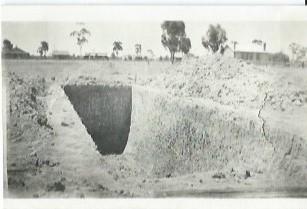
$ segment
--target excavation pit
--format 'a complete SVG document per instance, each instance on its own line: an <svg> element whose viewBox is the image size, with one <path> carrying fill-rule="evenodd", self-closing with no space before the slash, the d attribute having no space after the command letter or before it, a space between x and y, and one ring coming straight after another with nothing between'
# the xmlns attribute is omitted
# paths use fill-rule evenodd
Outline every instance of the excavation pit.
<svg viewBox="0 0 307 209"><path fill-rule="evenodd" d="M132 89L128 86L116 86L94 85L66 85L64 88L65 93L68 97L75 110L78 114L82 122L95 143L99 152L103 155L114 154L120 154L124 151L128 138L130 129L131 119L132 97Z"/></svg>
<svg viewBox="0 0 307 209"><path fill-rule="evenodd" d="M103 85L66 85L64 90L74 108L96 145L101 154L123 154L127 157L132 158L143 170L148 176L161 177L186 175L193 172L230 171L234 170L239 174L245 175L246 171L253 173L272 173L284 165L284 172L291 172L292 167L285 167L292 162L290 157L285 158L291 150L291 155L298 156L305 152L305 148L300 149L291 149L300 146L306 147L300 137L295 137L290 133L280 130L266 121L265 138L262 132L263 125L256 111L243 109L233 109L209 100L193 98L170 97L167 93L161 90L135 85L131 87L123 86L108 86ZM294 164L300 172L304 168L299 164ZM304 179L305 175L299 177Z"/></svg>

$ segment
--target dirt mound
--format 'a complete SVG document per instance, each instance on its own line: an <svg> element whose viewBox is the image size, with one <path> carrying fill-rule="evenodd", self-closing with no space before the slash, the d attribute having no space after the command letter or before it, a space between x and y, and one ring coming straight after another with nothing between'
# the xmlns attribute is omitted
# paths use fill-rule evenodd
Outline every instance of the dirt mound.
<svg viewBox="0 0 307 209"><path fill-rule="evenodd" d="M267 93L268 105L272 106L273 109L282 112L288 110L290 111L298 107L301 107L307 104L307 86L303 85L305 73L301 72L290 73L288 69L284 69L280 67L275 67L257 66L245 61L229 57L218 55L210 55L200 58L193 58L187 59L168 68L165 72L158 76L148 79L144 85L162 88L167 90L170 94L181 97L194 97L210 99L221 104L237 107L260 108Z"/></svg>
<svg viewBox="0 0 307 209"><path fill-rule="evenodd" d="M214 56L207 56L202 58L186 60L182 63L174 66L156 79L151 81L149 85L156 86L164 88L173 95L183 97L199 97L213 100L221 104L237 106L242 105L252 107L259 107L261 103L263 93L268 87L269 78L259 74L259 68L253 65L237 59L216 55Z"/></svg>

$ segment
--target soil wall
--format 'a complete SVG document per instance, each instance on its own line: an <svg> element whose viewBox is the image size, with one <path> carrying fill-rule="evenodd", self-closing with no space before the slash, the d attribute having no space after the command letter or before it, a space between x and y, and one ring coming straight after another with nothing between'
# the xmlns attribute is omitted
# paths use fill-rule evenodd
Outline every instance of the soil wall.
<svg viewBox="0 0 307 209"><path fill-rule="evenodd" d="M131 87L121 86L114 87L99 85L66 85L64 90L69 99L85 126L88 132L92 137L97 147L101 154L121 154L126 146L130 128L132 98L131 97L132 92Z"/></svg>

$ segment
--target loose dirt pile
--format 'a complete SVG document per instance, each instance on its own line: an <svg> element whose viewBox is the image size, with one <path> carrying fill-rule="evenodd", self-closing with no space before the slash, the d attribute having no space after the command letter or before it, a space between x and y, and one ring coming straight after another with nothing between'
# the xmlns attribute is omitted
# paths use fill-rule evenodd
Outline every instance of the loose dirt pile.
<svg viewBox="0 0 307 209"><path fill-rule="evenodd" d="M162 74L149 79L143 84L166 89L171 95L182 97L193 97L209 99L224 105L229 105L234 107L255 108L260 108L266 95L268 96L267 101L271 104L274 109L284 111L287 109L291 109L305 105L307 102L307 96L306 85L301 86L302 82L295 83L292 78L296 73L291 74L283 69L272 69L272 67L256 66L245 61L219 55L208 56L197 59L185 59L183 62L170 67Z"/></svg>
<svg viewBox="0 0 307 209"><path fill-rule="evenodd" d="M183 97L193 97L210 99L221 104L254 108L258 108L262 102L262 94L269 88L270 79L268 76L258 73L262 70L258 67L240 60L217 55L215 56L209 56L198 59L188 59L166 71L165 73L150 82L150 86L154 86L164 88L172 95Z"/></svg>

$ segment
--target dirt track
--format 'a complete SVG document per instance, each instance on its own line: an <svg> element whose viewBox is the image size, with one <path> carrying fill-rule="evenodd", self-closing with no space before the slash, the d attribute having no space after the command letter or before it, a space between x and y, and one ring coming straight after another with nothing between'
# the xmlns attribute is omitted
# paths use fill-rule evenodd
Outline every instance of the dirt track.
<svg viewBox="0 0 307 209"><path fill-rule="evenodd" d="M10 96L8 107L12 109L8 118L8 185L10 197L89 197L148 196L199 195L208 196L207 191L224 192L235 194L242 192L248 196L256 196L257 191L266 196L306 196L307 180L306 170L307 154L306 139L307 93L306 70L258 67L238 60L218 57L208 57L198 60L186 60L171 67L168 63L155 63L87 62L71 62L9 61L3 65L6 70ZM124 154L101 156L62 88L66 85L132 85L132 109L130 133Z"/></svg>

